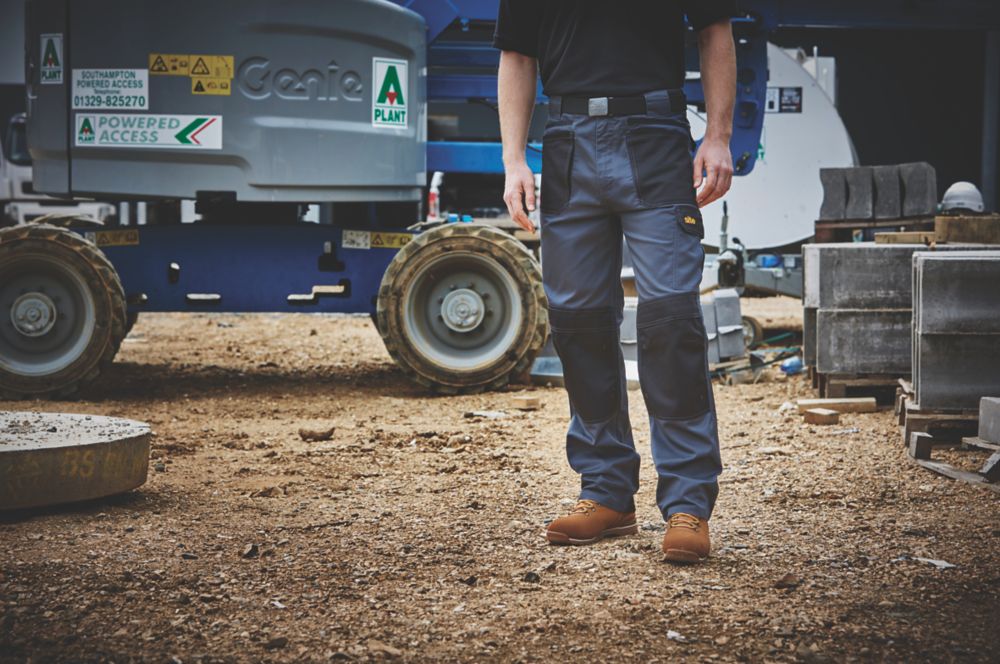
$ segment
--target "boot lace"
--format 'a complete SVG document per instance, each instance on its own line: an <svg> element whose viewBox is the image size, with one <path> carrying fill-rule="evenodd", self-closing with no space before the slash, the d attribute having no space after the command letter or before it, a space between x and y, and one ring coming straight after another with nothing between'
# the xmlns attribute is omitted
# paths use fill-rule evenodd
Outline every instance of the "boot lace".
<svg viewBox="0 0 1000 664"><path fill-rule="evenodd" d="M700 520L696 517L683 513L674 513L669 519L667 524L669 528L685 528L697 531L700 526Z"/></svg>
<svg viewBox="0 0 1000 664"><path fill-rule="evenodd" d="M572 514L588 514L595 511L597 508L597 504L595 501L587 499L583 499L578 501L574 508L569 512Z"/></svg>

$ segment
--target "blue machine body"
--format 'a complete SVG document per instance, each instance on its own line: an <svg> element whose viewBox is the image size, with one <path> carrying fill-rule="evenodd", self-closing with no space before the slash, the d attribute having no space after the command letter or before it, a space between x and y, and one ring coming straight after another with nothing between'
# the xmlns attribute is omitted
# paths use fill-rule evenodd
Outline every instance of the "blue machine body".
<svg viewBox="0 0 1000 664"><path fill-rule="evenodd" d="M382 276L398 249L400 233L391 233L397 242L360 248L343 248L344 229L325 224L302 223L277 227L262 225L235 226L197 223L130 227L125 242L108 247L101 235L122 238L124 230L90 231L121 277L131 311L292 312L354 313L375 311L375 300ZM379 238L387 234L367 230L355 231Z"/></svg>
<svg viewBox="0 0 1000 664"><path fill-rule="evenodd" d="M121 275L131 311L254 311L373 312L380 279L396 252L390 248L344 248L341 225L299 223L279 226L192 224L136 227L138 244L102 247ZM782 26L821 27L1000 30L1000 10L995 0L924 0L910 3L882 0L807 1L749 0L740 4L745 13L734 19L738 64L738 92L731 147L736 175L748 175L755 166L763 123L768 76L766 51L768 34ZM428 101L472 101L495 103L498 53L487 41L447 37L495 21L498 0L392 0L424 17L428 32ZM427 172L502 174L501 145L496 141L432 140L427 143ZM691 78L684 86L690 105L705 104L699 78ZM531 144L528 151L529 165L538 173L541 168L541 145ZM687 48L688 70L696 70L697 50L693 34ZM328 291L313 298L292 297L309 295L317 285ZM375 219L367 229L381 226Z"/></svg>

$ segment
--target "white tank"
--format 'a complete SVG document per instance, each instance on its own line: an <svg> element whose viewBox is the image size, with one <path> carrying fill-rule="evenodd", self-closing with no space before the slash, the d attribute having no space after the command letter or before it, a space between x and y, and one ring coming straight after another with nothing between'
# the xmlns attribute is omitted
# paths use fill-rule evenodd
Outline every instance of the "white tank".
<svg viewBox="0 0 1000 664"><path fill-rule="evenodd" d="M818 81L803 65L824 69L822 60L803 58L803 63L777 46L768 44L769 83L768 107L761 137L760 156L752 172L747 176L734 178L732 188L725 198L704 208L705 244L718 247L722 215L722 200L727 201L730 215L729 238L737 237L747 249L765 249L785 246L812 237L823 196L819 175L819 168L854 166L857 161L851 140L833 101L819 81L829 86L833 76L828 65ZM705 117L695 109L688 110L694 138L699 141L705 133ZM796 112L795 88L801 88L800 112ZM781 88L793 89L782 103Z"/></svg>

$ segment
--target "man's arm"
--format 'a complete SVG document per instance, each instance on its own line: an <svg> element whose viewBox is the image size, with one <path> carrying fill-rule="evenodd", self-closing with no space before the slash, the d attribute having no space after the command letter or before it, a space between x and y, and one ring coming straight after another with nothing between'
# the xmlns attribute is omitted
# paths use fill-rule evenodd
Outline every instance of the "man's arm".
<svg viewBox="0 0 1000 664"><path fill-rule="evenodd" d="M729 18L706 26L698 32L698 40L701 68L701 76L708 116L706 133L694 162L694 188L702 187L697 196L698 207L704 207L725 195L731 187L733 168L729 144L731 139L736 88L736 65L735 50Z"/></svg>
<svg viewBox="0 0 1000 664"><path fill-rule="evenodd" d="M529 127L535 102L537 79L537 58L506 50L501 53L498 77L499 114L505 173L504 201L513 220L530 233L536 229L527 212L536 209L534 176L526 161L526 147Z"/></svg>

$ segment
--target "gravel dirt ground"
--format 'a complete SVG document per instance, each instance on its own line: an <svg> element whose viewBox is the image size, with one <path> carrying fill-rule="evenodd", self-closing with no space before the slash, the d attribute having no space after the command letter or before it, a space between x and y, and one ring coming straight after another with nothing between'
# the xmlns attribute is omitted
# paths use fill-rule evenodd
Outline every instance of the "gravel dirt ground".
<svg viewBox="0 0 1000 664"><path fill-rule="evenodd" d="M942 661L999 661L1000 640L1000 495L942 478L907 462L891 411L844 416L837 427L806 426L781 404L811 393L805 377L784 380L775 369L756 384L716 386L725 472L714 520L714 556L701 567L672 567L660 560L661 519L654 506L655 477L649 457L645 410L638 392L631 393L631 412L644 464L638 501L640 534L578 549L547 546L542 525L571 506L578 484L562 453L567 403L562 389L540 387L463 397L436 397L402 380L366 317L143 315L113 368L83 401L0 402L0 408L94 413L145 420L155 432L149 481L135 493L86 504L0 515L0 661L255 661L396 660L409 661ZM508 409L513 393L540 396L542 409L525 413ZM330 439L306 442L298 430L332 428ZM465 415L484 410L505 411L496 419ZM919 558L950 562L945 570Z"/></svg>

